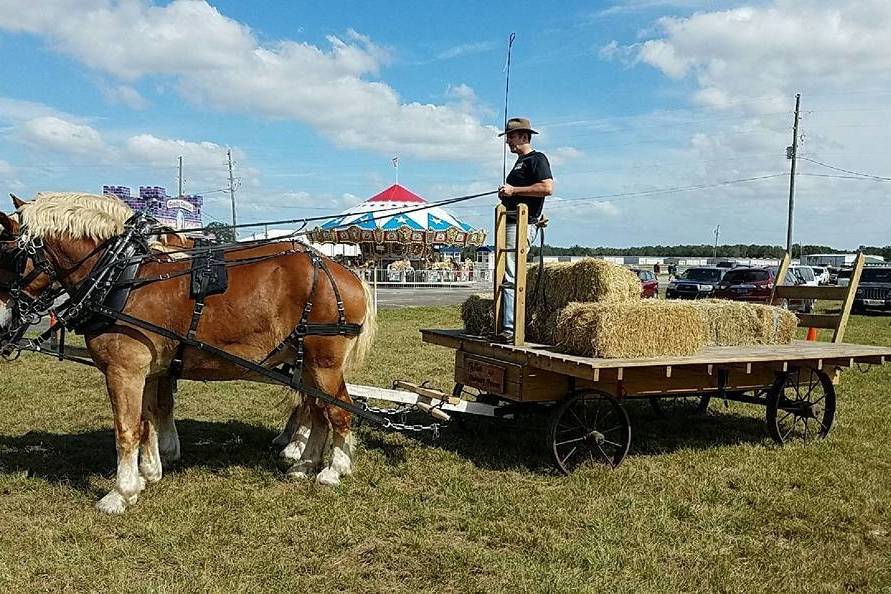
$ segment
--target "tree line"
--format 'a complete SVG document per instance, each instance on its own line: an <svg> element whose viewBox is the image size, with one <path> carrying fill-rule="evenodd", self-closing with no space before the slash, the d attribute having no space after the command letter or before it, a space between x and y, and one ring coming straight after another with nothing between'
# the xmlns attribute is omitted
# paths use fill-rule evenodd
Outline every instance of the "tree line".
<svg viewBox="0 0 891 594"><path fill-rule="evenodd" d="M715 256L715 246L706 244L638 246L623 248L601 247L587 247L576 245L569 247L545 245L542 251L544 256L620 256L709 257ZM717 258L781 258L785 252L785 248L777 245L741 244L717 245ZM851 253L851 250L844 250L822 245L793 244L792 253L796 256L800 254ZM891 245L885 246L859 246L859 250L871 255L883 256L886 261L891 261ZM531 255L537 257L539 253L539 245L531 248Z"/></svg>

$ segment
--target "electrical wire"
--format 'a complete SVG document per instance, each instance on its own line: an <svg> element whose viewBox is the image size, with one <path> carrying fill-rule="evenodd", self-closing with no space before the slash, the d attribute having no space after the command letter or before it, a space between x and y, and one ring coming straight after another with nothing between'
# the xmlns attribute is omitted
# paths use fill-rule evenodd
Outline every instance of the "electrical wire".
<svg viewBox="0 0 891 594"><path fill-rule="evenodd" d="M808 157L800 156L798 158L833 170L865 178L869 178L878 181L891 181L891 177L886 177L849 170L832 165Z"/></svg>

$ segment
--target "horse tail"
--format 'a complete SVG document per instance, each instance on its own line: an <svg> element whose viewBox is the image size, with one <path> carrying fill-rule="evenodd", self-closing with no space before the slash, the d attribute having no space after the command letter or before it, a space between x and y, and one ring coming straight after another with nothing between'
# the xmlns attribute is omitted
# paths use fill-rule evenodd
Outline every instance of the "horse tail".
<svg viewBox="0 0 891 594"><path fill-rule="evenodd" d="M376 334L377 328L377 313L371 288L368 283L360 279L365 301L365 315L360 333L347 354L344 366L345 370L352 370L359 369L362 365L367 355L370 350Z"/></svg>

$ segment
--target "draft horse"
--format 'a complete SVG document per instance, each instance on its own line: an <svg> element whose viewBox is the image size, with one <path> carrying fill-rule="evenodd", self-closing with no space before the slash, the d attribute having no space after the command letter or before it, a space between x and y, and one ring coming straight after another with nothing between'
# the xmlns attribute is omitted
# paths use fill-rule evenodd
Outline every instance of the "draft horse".
<svg viewBox="0 0 891 594"><path fill-rule="evenodd" d="M299 364L303 383L350 404L343 373L361 364L370 347L377 324L369 287L349 270L296 241L278 241L225 250L229 287L221 294L206 296L194 339L268 368ZM104 374L113 412L118 462L114 488L96 504L99 512L120 513L136 502L145 485L162 479L162 462L176 460L181 452L173 415L176 377L207 382L256 378L237 364L117 319L99 330L85 331L86 344L95 366ZM21 305L17 300L37 300L53 281L71 296L91 276L109 241L121 234L133 211L115 197L64 193L41 193L28 203L14 198L18 219L1 214L0 273L0 333L7 334ZM352 471L354 448L349 411L311 398L296 398L285 428L273 443L283 448L280 455L289 464L288 477L305 478L315 475L320 484L336 484ZM195 303L190 294L189 262L156 252L140 263L135 278L154 281L133 286L121 313L186 336L195 320ZM301 323L324 325L340 319L359 330L355 334L305 335L299 346L290 340ZM37 254L46 270L33 272ZM10 293L10 279L26 282Z"/></svg>

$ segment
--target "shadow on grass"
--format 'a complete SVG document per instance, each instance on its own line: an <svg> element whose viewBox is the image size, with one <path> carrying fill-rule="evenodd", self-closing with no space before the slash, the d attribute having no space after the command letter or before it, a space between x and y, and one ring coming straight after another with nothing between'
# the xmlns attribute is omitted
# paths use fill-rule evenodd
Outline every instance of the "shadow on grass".
<svg viewBox="0 0 891 594"><path fill-rule="evenodd" d="M41 478L52 484L62 484L99 495L99 491L90 485L90 480L99 476L112 477L115 471L116 463L114 435L111 429L67 434L33 431L17 436L0 435L0 473L25 473L29 476ZM239 422L215 422L184 419L176 422L181 442L182 459L170 465L165 465L165 475L174 475L188 468L201 468L216 472L232 467L249 467L264 468L272 471L276 470L275 458L270 454L269 445L276 433L267 427Z"/></svg>
<svg viewBox="0 0 891 594"><path fill-rule="evenodd" d="M96 430L79 433L62 434L34 431L18 436L0 436L0 471L7 473L25 473L53 484L63 484L97 495L102 494L89 483L98 476L113 477L116 464L114 439L112 430ZM466 417L444 429L438 440L420 438L419 443L459 455L481 468L500 471L524 469L539 473L554 473L547 447L548 410L537 413L526 413L515 421L499 420L482 417ZM656 456L682 449L709 449L722 446L764 441L766 435L761 418L722 411L718 404L713 404L707 416L670 419L659 418L643 403L627 403L632 426L632 444L629 456ZM270 452L269 445L276 433L270 428L238 422L218 422L183 419L177 423L181 440L182 460L165 467L165 475L174 475L186 469L199 468L218 473L232 467L257 468L277 473L276 459ZM359 430L363 447L382 453L389 465L398 466L406 462L405 445L366 425Z"/></svg>
<svg viewBox="0 0 891 594"><path fill-rule="evenodd" d="M418 440L427 445L454 453L469 460L478 467L498 471L522 469L543 473L555 473L550 456L547 429L549 421L549 410L526 413L515 421L499 420L486 417L456 416L436 441L423 437ZM631 422L632 440L629 456L658 456L684 449L706 450L718 447L764 442L767 437L762 411L755 407L747 407L743 414L726 411L721 403L712 403L707 415L696 415L662 418L656 415L646 402L629 402L625 405ZM364 431L362 442L364 447L378 451L393 465L402 464L406 459L403 445L393 442L377 431ZM430 422L422 417L413 422Z"/></svg>

